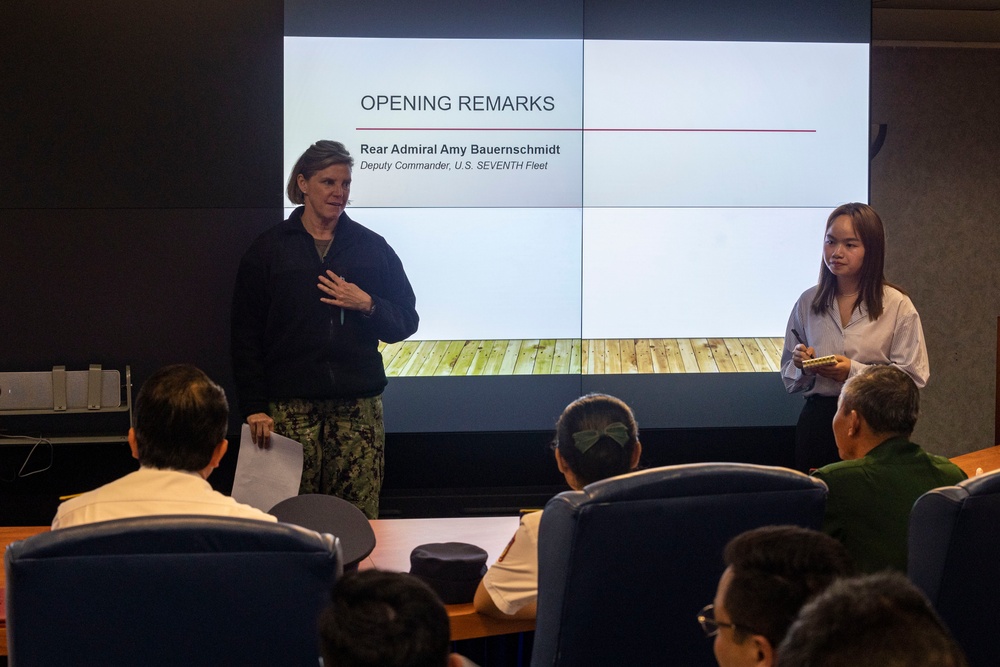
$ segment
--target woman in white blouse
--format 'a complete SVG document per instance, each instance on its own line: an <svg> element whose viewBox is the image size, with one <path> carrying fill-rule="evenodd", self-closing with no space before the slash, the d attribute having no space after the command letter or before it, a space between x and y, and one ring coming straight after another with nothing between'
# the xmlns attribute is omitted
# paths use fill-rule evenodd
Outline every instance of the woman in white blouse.
<svg viewBox="0 0 1000 667"><path fill-rule="evenodd" d="M870 206L860 203L849 203L840 206L831 213L827 221L819 283L804 292L795 304L788 321L782 358L782 378L788 392L803 392L806 399L796 429L795 465L804 472L840 460L831 426L841 388L846 380L872 364L894 364L908 373L921 388L929 379L929 364L919 316L911 301L901 289L887 282L884 275L885 236L882 221ZM806 361L831 356L826 365L812 366Z"/></svg>

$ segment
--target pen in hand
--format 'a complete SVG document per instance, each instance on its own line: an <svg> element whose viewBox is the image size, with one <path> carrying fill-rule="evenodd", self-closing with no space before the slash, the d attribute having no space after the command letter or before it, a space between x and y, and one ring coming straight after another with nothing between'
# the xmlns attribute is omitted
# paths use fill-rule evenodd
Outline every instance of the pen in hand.
<svg viewBox="0 0 1000 667"><path fill-rule="evenodd" d="M345 314L344 309L342 306L340 309L340 325L343 326L345 321ZM345 280L344 276L340 276L341 281L345 281Z"/></svg>
<svg viewBox="0 0 1000 667"><path fill-rule="evenodd" d="M796 329L792 328L791 332L800 345L802 345L804 349L802 353L803 357L808 358L813 358L815 353L811 353L808 345L803 339L800 333Z"/></svg>

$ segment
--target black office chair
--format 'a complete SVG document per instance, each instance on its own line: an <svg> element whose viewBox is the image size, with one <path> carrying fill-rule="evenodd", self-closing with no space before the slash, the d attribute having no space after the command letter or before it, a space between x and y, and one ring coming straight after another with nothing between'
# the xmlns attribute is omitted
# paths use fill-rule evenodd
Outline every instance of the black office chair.
<svg viewBox="0 0 1000 667"><path fill-rule="evenodd" d="M917 499L911 512L908 539L908 576L927 596L964 650L971 667L992 667L998 663L998 643L996 639L1000 633L1000 515L1000 471L963 481L957 485L929 491Z"/></svg>
<svg viewBox="0 0 1000 667"><path fill-rule="evenodd" d="M539 592L532 667L632 665L715 666L711 640L706 638L695 619L698 610L712 601L723 566L722 553L726 542L740 533L763 525L786 524L820 528L828 492L824 483L788 469L745 464L710 463L673 466L642 471L594 483L579 491L561 493L548 502L541 520L539 538Z"/></svg>
<svg viewBox="0 0 1000 667"><path fill-rule="evenodd" d="M341 568L339 539L290 525L235 518L186 516L147 517L103 522L45 533L11 544L5 553L7 634L10 664L19 667L67 665L305 665L315 667L319 659L317 617Z"/></svg>

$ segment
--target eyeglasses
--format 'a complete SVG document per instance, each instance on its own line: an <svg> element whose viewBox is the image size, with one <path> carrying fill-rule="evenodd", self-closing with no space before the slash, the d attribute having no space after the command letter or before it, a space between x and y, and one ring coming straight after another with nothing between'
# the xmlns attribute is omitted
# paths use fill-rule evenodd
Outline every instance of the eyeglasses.
<svg viewBox="0 0 1000 667"><path fill-rule="evenodd" d="M714 604L709 604L702 608L697 616L697 620L705 633L706 637L711 638L719 634L719 627L727 627L735 630L738 629L745 631L749 631L749 629L736 624L718 621L714 618Z"/></svg>

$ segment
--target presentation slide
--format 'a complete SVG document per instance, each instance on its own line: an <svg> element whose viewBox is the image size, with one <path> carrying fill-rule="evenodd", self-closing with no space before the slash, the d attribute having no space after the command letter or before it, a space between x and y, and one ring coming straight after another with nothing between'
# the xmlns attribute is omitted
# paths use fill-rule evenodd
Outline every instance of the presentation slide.
<svg viewBox="0 0 1000 667"><path fill-rule="evenodd" d="M585 41L584 46L584 207L834 207L843 201L864 199L867 195L868 105L840 104L839 100L868 100L868 45L862 44L624 41Z"/></svg>
<svg viewBox="0 0 1000 667"><path fill-rule="evenodd" d="M319 137L336 137L350 149L356 161L352 199L354 208L395 207L579 207L581 202L583 54L579 40L454 40L285 37L285 164L288 172L301 152ZM347 53L352 66L342 66Z"/></svg>
<svg viewBox="0 0 1000 667"><path fill-rule="evenodd" d="M855 44L540 40L471 40L286 37L286 172L315 137L339 137L356 157L350 214L386 237L403 260L420 301L421 326L415 340L781 336L789 305L817 276L824 218L836 204L867 198L867 109L829 104L831 91L864 100L867 89L867 46ZM339 67L347 52L355 66Z"/></svg>
<svg viewBox="0 0 1000 667"><path fill-rule="evenodd" d="M672 3L632 0L613 6L588 0L543 0L539 6L472 7L435 0L436 13L385 0L358 10L350 4L287 0L285 37L284 172L318 138L341 140L355 157L349 216L384 236L400 256L416 294L421 327L410 340L385 346L387 429L397 431L548 429L566 402L587 391L612 391L637 408L646 427L677 427L792 424L801 402L789 399L776 375L785 323L796 297L818 279L825 219L839 203L868 200L870 6L859 0L837 0L803 11L782 0L757 9L729 0L712 10L694 0Z"/></svg>

